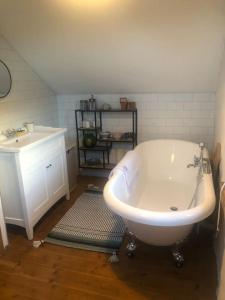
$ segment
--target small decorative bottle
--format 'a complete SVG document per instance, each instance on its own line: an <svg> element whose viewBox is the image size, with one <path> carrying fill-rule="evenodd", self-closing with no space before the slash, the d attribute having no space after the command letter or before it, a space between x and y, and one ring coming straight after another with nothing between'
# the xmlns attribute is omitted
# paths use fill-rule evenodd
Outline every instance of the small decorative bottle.
<svg viewBox="0 0 225 300"><path fill-rule="evenodd" d="M89 110L96 110L96 99L95 99L93 94L92 94L90 99L89 100L89 104L88 102L89 106Z"/></svg>

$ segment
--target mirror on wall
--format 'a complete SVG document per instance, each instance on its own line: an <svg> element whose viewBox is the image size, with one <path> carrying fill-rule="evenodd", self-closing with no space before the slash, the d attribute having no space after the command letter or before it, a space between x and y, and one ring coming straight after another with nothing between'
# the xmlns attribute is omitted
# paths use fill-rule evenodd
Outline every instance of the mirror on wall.
<svg viewBox="0 0 225 300"><path fill-rule="evenodd" d="M10 91L12 83L12 80L11 75L9 69L5 63L1 60L0 61L0 100L8 95Z"/></svg>

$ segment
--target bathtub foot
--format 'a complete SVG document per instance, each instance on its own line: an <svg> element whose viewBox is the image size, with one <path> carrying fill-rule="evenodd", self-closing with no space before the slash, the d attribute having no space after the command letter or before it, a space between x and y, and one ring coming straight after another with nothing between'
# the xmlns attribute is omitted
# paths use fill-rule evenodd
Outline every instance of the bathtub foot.
<svg viewBox="0 0 225 300"><path fill-rule="evenodd" d="M129 241L126 248L127 249L127 253L128 257L133 257L134 255L135 249L136 251L136 246L135 237L134 233L130 232L128 233L129 235Z"/></svg>
<svg viewBox="0 0 225 300"><path fill-rule="evenodd" d="M179 268L183 266L184 262L184 258L183 253L182 253L180 248L180 244L179 243L175 245L172 250L172 254L174 261L174 262L176 266L177 267Z"/></svg>

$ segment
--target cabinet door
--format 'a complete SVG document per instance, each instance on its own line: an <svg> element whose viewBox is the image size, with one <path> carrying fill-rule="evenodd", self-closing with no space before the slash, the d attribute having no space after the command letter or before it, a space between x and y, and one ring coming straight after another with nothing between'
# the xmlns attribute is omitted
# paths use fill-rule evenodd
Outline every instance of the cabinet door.
<svg viewBox="0 0 225 300"><path fill-rule="evenodd" d="M35 224L46 211L49 207L49 201L50 199L48 191L47 182L47 170L45 164L41 165L37 165L34 167L30 169L25 171L23 175L23 181L25 197L27 205L28 213L28 218L32 224Z"/></svg>
<svg viewBox="0 0 225 300"><path fill-rule="evenodd" d="M51 198L51 202L54 202L60 199L66 192L65 168L64 163L64 157L62 153L58 153L55 157L50 160L49 159L49 164L47 167L47 178L49 194Z"/></svg>

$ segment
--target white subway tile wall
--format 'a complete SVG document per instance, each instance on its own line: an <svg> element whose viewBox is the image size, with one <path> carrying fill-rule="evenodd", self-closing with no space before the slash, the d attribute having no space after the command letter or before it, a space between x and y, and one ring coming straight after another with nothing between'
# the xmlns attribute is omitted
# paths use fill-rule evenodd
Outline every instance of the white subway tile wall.
<svg viewBox="0 0 225 300"><path fill-rule="evenodd" d="M196 142L204 141L210 151L213 145L214 127L215 103L215 93L188 93L180 94L176 93L174 94L133 94L119 95L115 94L111 95L96 95L98 108L104 103L108 103L114 108L119 108L119 98L124 96L131 100L136 101L138 112L138 143L151 139L165 138L180 139ZM57 96L58 102L58 109L60 126L64 126L68 128L67 140L72 143L75 139L75 127L74 110L80 106L78 101L88 99L91 95L61 95ZM129 119L126 114L113 114L108 113L103 121L105 130L116 131L129 131L131 124Z"/></svg>
<svg viewBox="0 0 225 300"><path fill-rule="evenodd" d="M4 130L8 128L17 128L22 126L25 121L34 121L37 125L58 126L57 100L55 95L31 68L21 57L8 43L1 35L0 38L0 59L6 63L10 70L12 78L12 88L9 95L7 97L0 99L0 130Z"/></svg>

